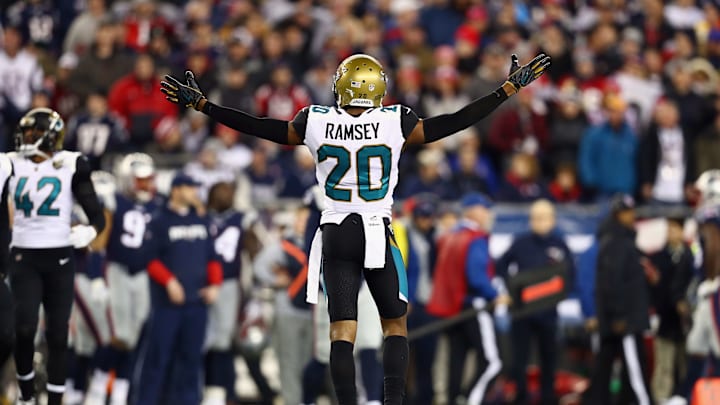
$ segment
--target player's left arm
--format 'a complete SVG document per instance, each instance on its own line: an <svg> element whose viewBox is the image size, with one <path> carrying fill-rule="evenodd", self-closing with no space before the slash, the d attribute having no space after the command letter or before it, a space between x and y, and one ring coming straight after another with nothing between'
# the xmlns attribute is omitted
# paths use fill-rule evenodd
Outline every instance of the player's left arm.
<svg viewBox="0 0 720 405"><path fill-rule="evenodd" d="M550 66L550 57L544 54L540 54L526 64L520 67L516 55L512 55L511 65L509 77L502 86L490 94L475 100L455 113L441 115L418 121L407 139L406 144L422 144L437 141L469 127L486 117L512 95L516 93L522 88L528 85L541 76Z"/></svg>
<svg viewBox="0 0 720 405"><path fill-rule="evenodd" d="M90 224L98 233L102 232L106 225L106 217L97 195L93 184L91 180L91 168L86 157L82 156L77 158L76 171L72 179L72 189L73 195L80 205L87 216Z"/></svg>
<svg viewBox="0 0 720 405"><path fill-rule="evenodd" d="M165 81L161 82L161 91L165 94L168 101L186 107L190 107L202 112L220 123L243 133L284 145L298 145L303 144L303 138L296 127L292 122L270 118L260 118L242 111L214 104L207 99L200 89L191 71L186 71L186 80L184 84L178 79L170 75L165 75Z"/></svg>

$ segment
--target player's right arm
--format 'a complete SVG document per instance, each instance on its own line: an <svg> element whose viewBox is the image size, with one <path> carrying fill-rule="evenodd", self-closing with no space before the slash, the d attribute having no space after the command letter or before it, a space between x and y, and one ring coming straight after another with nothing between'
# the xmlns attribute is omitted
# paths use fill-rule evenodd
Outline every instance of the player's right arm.
<svg viewBox="0 0 720 405"><path fill-rule="evenodd" d="M161 82L161 91L165 94L168 101L187 107L191 107L204 113L220 123L243 133L284 145L299 145L303 143L303 139L292 122L270 118L260 118L239 110L217 105L208 101L200 89L191 71L186 71L186 83L182 83L179 79L169 75L164 76L166 80Z"/></svg>
<svg viewBox="0 0 720 405"><path fill-rule="evenodd" d="M469 127L486 117L512 95L518 92L523 87L527 86L542 75L550 67L550 57L544 54L540 54L526 64L520 67L516 55L512 55L512 59L509 77L501 87L488 95L475 100L453 114L444 114L418 121L407 139L407 144L422 144L437 141Z"/></svg>

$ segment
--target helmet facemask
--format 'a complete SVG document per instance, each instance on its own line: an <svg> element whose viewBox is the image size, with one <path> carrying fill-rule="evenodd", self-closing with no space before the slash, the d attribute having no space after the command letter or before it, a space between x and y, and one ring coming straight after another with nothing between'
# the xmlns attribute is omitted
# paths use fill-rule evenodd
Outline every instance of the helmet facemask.
<svg viewBox="0 0 720 405"><path fill-rule="evenodd" d="M38 108L31 111L21 118L15 135L16 151L21 155L26 157L39 156L49 159L51 155L54 151L61 150L64 132L64 122L58 113L52 110L45 108Z"/></svg>

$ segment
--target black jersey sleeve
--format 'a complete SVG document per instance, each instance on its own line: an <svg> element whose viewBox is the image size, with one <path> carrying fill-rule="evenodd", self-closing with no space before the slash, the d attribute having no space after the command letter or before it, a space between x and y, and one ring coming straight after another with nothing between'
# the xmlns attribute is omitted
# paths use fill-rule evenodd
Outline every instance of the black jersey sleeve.
<svg viewBox="0 0 720 405"><path fill-rule="evenodd" d="M309 111L309 107L304 107L297 113L292 122L295 131L300 138L304 140L305 138Z"/></svg>
<svg viewBox="0 0 720 405"><path fill-rule="evenodd" d="M203 107L202 112L222 124L246 134L271 141L280 144L286 145L290 144L288 137L288 122L281 120L269 118L260 118L242 111L220 106L208 101Z"/></svg>
<svg viewBox="0 0 720 405"><path fill-rule="evenodd" d="M420 119L414 111L410 108L406 106L401 106L401 128L403 136L406 140L408 138L414 129Z"/></svg>
<svg viewBox="0 0 720 405"><path fill-rule="evenodd" d="M76 199L86 214L91 225L100 233L105 228L105 218L102 207L95 191L91 178L91 170L90 165L86 157L82 156L77 158L76 166L76 170L72 179L72 189L74 198Z"/></svg>
<svg viewBox="0 0 720 405"><path fill-rule="evenodd" d="M497 90L485 96L475 100L463 108L452 114L443 114L423 120L424 128L425 143L433 142L451 135L459 131L467 128L486 117L505 101L509 97L502 88L498 88Z"/></svg>

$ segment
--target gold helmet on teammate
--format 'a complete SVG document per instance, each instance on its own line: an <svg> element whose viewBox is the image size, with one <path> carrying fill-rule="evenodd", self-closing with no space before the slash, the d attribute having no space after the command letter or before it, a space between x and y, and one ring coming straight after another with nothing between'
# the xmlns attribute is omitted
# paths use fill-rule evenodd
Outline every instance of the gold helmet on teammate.
<svg viewBox="0 0 720 405"><path fill-rule="evenodd" d="M333 79L333 89L338 107L352 106L357 107L380 107L387 90L387 78L382 66L378 60L366 54L357 54L347 58L340 63Z"/></svg>
<svg viewBox="0 0 720 405"><path fill-rule="evenodd" d="M58 112L48 108L35 108L26 113L21 119L16 129L15 136L16 151L25 156L41 155L48 156L45 154L62 150L65 131L65 124Z"/></svg>

